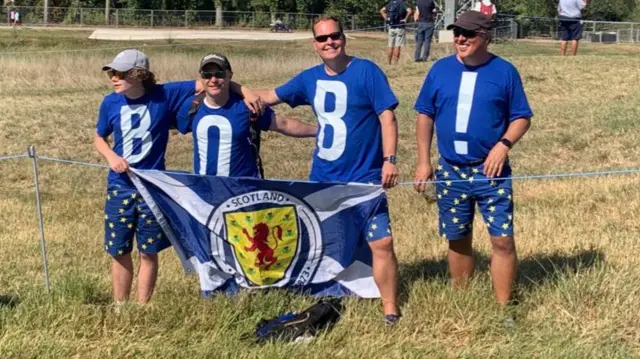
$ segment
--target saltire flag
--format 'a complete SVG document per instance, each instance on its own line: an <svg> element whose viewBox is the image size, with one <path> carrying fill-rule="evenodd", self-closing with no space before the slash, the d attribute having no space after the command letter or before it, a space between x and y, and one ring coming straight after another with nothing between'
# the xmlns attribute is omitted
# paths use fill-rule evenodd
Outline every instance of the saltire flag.
<svg viewBox="0 0 640 359"><path fill-rule="evenodd" d="M259 288L280 287L318 296L341 296L354 295L366 298L378 298L380 294L373 280L371 252L362 234L366 225L381 204L385 194L379 185L283 181L205 176L182 173L132 169L129 173L135 185L155 216L179 257L186 272L198 274L202 292L206 296L220 292L232 294L243 288Z"/></svg>

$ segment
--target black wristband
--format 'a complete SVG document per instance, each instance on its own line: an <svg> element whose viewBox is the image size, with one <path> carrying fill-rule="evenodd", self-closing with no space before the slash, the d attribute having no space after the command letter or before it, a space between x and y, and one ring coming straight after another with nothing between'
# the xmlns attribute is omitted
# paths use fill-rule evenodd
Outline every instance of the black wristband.
<svg viewBox="0 0 640 359"><path fill-rule="evenodd" d="M513 144L511 141L505 138L503 138L499 141L510 149L512 148Z"/></svg>

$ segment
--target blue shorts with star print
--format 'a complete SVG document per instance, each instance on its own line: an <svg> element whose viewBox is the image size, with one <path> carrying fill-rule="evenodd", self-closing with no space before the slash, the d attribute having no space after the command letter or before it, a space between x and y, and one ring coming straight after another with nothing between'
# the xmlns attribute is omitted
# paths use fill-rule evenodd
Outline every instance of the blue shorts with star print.
<svg viewBox="0 0 640 359"><path fill-rule="evenodd" d="M513 214L514 208L512 196L512 181L506 178L511 177L511 169L507 160L500 176L489 180L483 173L483 164L462 166L456 166L440 157L435 173L436 179L437 201L439 212L439 230L442 237L448 240L456 240L467 236L472 230L476 203L491 236L498 237L513 236Z"/></svg>
<svg viewBox="0 0 640 359"><path fill-rule="evenodd" d="M392 236L391 224L387 198L385 194L375 214L367 223L363 231L363 234L368 242L373 242L388 237Z"/></svg>
<svg viewBox="0 0 640 359"><path fill-rule="evenodd" d="M166 237L152 212L135 187L110 184L107 191L107 199L105 205L105 249L109 255L114 256L126 255L132 251L134 235L136 238L139 252L147 254L156 254L171 245Z"/></svg>

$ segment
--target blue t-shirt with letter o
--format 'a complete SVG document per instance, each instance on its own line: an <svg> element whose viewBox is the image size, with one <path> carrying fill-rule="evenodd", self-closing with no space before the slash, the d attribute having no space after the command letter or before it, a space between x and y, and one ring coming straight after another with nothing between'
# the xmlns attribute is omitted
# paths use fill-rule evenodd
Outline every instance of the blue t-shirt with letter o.
<svg viewBox="0 0 640 359"><path fill-rule="evenodd" d="M383 163L381 124L378 116L388 109L392 110L397 107L398 101L391 88L385 75L377 65L367 59L353 58L345 70L337 75L328 75L323 64L306 69L276 90L278 98L292 107L311 104L320 126L317 135L317 145L314 151L310 180L326 182L377 182L381 180L381 170Z"/></svg>
<svg viewBox="0 0 640 359"><path fill-rule="evenodd" d="M211 107L204 100L191 119L188 114L192 102L186 102L178 113L178 130L184 134L193 132L194 156L194 172L198 174L231 177L259 177L256 154L250 139L250 130L251 112L240 96L231 92L228 101L221 107ZM256 119L258 129L262 131L268 131L275 116L274 112L269 107L265 107L263 114Z"/></svg>
<svg viewBox="0 0 640 359"><path fill-rule="evenodd" d="M168 142L169 128L175 124L176 115L182 104L195 93L195 81L183 81L155 85L138 99L130 99L122 94L112 93L104 97L99 111L97 125L97 134L104 138L114 134L114 142L113 151L119 156L124 158L132 168L165 170L165 155ZM133 185L127 174L110 171L108 178L109 184Z"/></svg>
<svg viewBox="0 0 640 359"><path fill-rule="evenodd" d="M483 161L497 142L501 139L512 121L522 118L530 119L533 115L525 94L519 73L513 65L500 57L494 56L485 64L477 66L465 66L456 56L452 55L437 61L429 71L415 104L415 110L434 119L438 151L445 160L458 164L471 164Z"/></svg>

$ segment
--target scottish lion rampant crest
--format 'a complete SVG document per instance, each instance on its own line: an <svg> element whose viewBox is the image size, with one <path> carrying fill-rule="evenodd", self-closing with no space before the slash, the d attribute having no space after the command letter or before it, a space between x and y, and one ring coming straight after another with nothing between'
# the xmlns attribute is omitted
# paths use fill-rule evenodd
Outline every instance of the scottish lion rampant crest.
<svg viewBox="0 0 640 359"><path fill-rule="evenodd" d="M247 278L255 285L269 285L283 278L297 251L299 235L297 214L294 205L288 205L247 212L243 211L225 213L225 222L228 241L233 245L236 256Z"/></svg>

